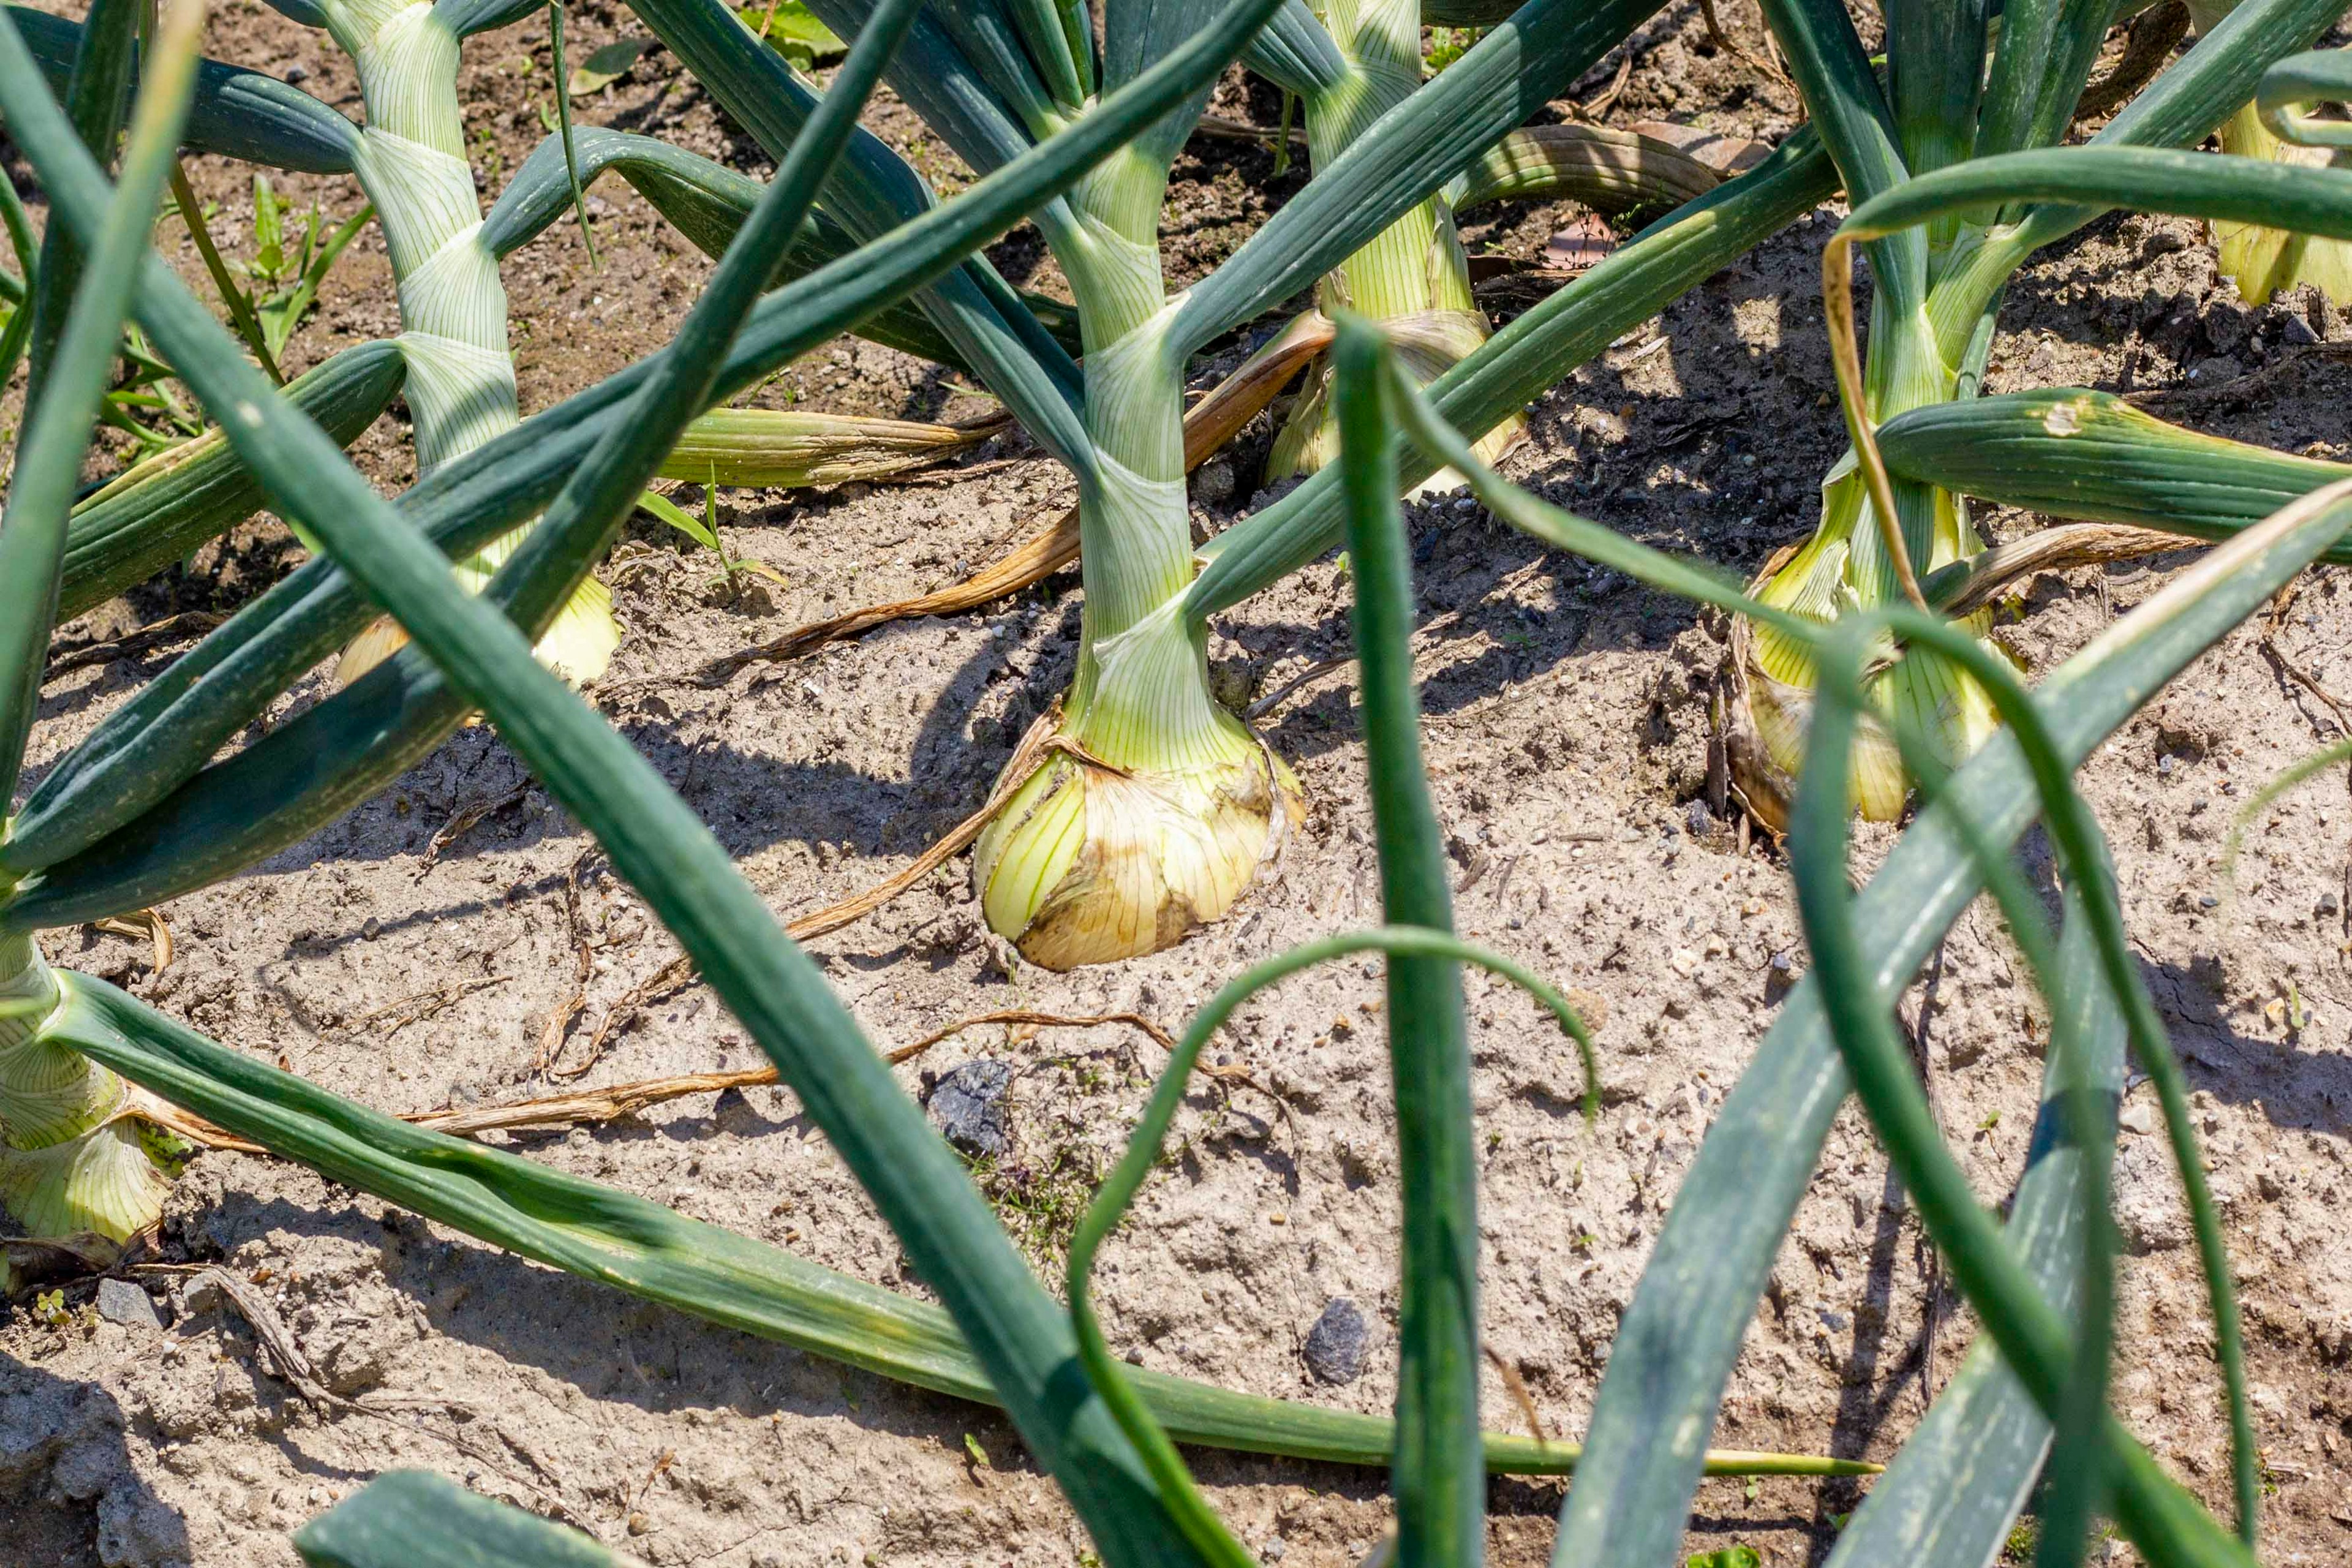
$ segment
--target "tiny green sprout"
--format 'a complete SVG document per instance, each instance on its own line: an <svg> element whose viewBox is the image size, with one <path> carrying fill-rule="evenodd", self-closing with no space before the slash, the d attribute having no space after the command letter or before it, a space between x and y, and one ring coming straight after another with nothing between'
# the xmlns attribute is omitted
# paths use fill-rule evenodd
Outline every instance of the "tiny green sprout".
<svg viewBox="0 0 2352 1568"><path fill-rule="evenodd" d="M973 1435L968 1432L963 1435L963 1445L973 1463L982 1468L993 1468L992 1463L982 1446Z"/></svg>
<svg viewBox="0 0 2352 1568"><path fill-rule="evenodd" d="M1756 1549L1743 1542L1714 1551L1694 1554L1686 1559L1685 1568L1761 1568L1762 1557Z"/></svg>
<svg viewBox="0 0 2352 1568"><path fill-rule="evenodd" d="M37 1295L33 1310L36 1318L51 1327L63 1327L70 1321L70 1314L65 1306L62 1289L52 1289Z"/></svg>
<svg viewBox="0 0 2352 1568"><path fill-rule="evenodd" d="M1981 1120L1977 1130L1980 1132L1990 1132L1998 1126L2001 1119L2001 1111L1996 1108Z"/></svg>
<svg viewBox="0 0 2352 1568"><path fill-rule="evenodd" d="M1743 1488L1743 1497L1748 1502L1754 1503L1759 1499L1761 1489L1760 1478L1749 1477Z"/></svg>

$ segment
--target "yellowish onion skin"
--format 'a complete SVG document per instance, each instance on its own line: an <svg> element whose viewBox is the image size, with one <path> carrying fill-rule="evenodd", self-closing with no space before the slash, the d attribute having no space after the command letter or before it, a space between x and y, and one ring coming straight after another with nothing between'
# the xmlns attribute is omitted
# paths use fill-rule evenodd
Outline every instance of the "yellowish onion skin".
<svg viewBox="0 0 2352 1568"><path fill-rule="evenodd" d="M1182 771L1129 772L1057 753L1017 789L974 847L974 886L992 930L1013 942L1025 959L1055 971L1140 956L1171 946L1198 926L1223 917L1304 817L1303 794L1293 773L1252 736L1248 751L1230 760Z"/></svg>

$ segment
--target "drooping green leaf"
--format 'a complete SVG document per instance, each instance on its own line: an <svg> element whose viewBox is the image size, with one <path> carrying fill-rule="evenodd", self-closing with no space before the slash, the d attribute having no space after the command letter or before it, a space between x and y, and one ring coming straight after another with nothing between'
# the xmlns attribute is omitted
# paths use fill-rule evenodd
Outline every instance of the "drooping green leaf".
<svg viewBox="0 0 2352 1568"><path fill-rule="evenodd" d="M2129 524L2212 542L2228 538L2302 495L2352 475L2352 465L2290 455L2168 425L2111 394L2084 389L2056 388L1996 395L1911 411L1880 427L1879 443L1892 470L1943 489L2056 517ZM2352 563L2352 542L2331 545L2325 558Z"/></svg>
<svg viewBox="0 0 2352 1568"><path fill-rule="evenodd" d="M1712 1426L1740 1338L1848 1084L1827 1026L1818 978L1809 975L1790 994L1702 1144L1621 1325L1596 1403L1581 1483L1568 1498L1553 1560L1560 1568L1666 1563L1675 1549L1697 1474L1689 1458ZM2240 534L2045 679L2035 698L2066 758L2076 765L2147 699L2333 542L2342 524L2334 517L2305 515ZM1857 900L1858 923L1878 1005L1888 1006L1981 885L1952 816L1965 810L1981 839L2006 846L2032 820L2036 795L2012 737L2000 735L1969 763L1906 834Z"/></svg>
<svg viewBox="0 0 2352 1568"><path fill-rule="evenodd" d="M1990 1344L1974 1348L1836 1541L1827 1568L1871 1568L1892 1562L1916 1568L1981 1568L1998 1555L2034 1483L2050 1444L2051 1425ZM2061 1056L2053 1051L2045 1062L2042 1103L2008 1217L2007 1232L2042 1290L2060 1312L2074 1316L2082 1226L2083 1146L2066 1129L2059 1106ZM2105 984L2087 925L2079 916L2080 891L2071 887L2058 955L2058 995L2071 1011L2094 1089L2111 1103L2124 1089L2124 1027Z"/></svg>
<svg viewBox="0 0 2352 1568"><path fill-rule="evenodd" d="M614 1189L383 1115L217 1045L104 983L78 974L67 977L68 1004L52 1026L58 1037L172 1101L324 1174L533 1260L746 1332L953 1397L994 1404L994 1394L942 1310ZM1376 1416L1233 1393L1200 1382L1129 1368L1154 1415L1182 1443L1340 1464L1387 1466L1391 1453L1393 1425ZM1493 1473L1568 1474L1582 1453L1578 1445L1490 1433L1486 1463ZM1710 1473L1855 1475L1872 1468L1797 1455L1710 1454Z"/></svg>
<svg viewBox="0 0 2352 1568"><path fill-rule="evenodd" d="M397 1470L383 1475L295 1532L294 1545L310 1568L630 1568L634 1560L616 1555L583 1533L472 1492L434 1471Z"/></svg>
<svg viewBox="0 0 2352 1568"><path fill-rule="evenodd" d="M359 138L358 129L330 107L288 83L260 72L208 59L202 63L184 138L186 148L277 168L312 174L348 174ZM55 91L64 92L83 31L80 23L12 5L6 9Z"/></svg>

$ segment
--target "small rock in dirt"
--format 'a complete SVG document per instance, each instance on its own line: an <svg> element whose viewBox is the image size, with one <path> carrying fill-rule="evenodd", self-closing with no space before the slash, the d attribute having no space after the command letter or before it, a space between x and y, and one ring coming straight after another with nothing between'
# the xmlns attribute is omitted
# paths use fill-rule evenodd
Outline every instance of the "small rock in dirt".
<svg viewBox="0 0 2352 1568"><path fill-rule="evenodd" d="M1715 823L1713 815L1704 799L1695 798L1686 806L1685 820L1687 832L1694 838L1704 837L1714 830Z"/></svg>
<svg viewBox="0 0 2352 1568"><path fill-rule="evenodd" d="M2157 1116L2153 1108L2144 1102L2126 1105L2118 1114L2118 1123L2126 1131L2144 1136L2152 1134L2157 1129Z"/></svg>
<svg viewBox="0 0 2352 1568"><path fill-rule="evenodd" d="M1332 1298L1310 1329L1302 1350L1307 1369L1320 1381L1335 1384L1352 1384L1362 1373L1368 1342L1368 1330L1362 1314L1350 1299Z"/></svg>
<svg viewBox="0 0 2352 1568"><path fill-rule="evenodd" d="M163 1326L152 1302L142 1288L130 1281L103 1278L99 1284L96 1300L97 1310L102 1319L131 1328L143 1328L161 1332Z"/></svg>
<svg viewBox="0 0 2352 1568"><path fill-rule="evenodd" d="M951 1143L971 1156L982 1157L1003 1153L1009 1142L1003 1101L1013 1074L1007 1063L984 1058L969 1061L943 1077L933 1089L929 1103L929 1118Z"/></svg>
<svg viewBox="0 0 2352 1568"><path fill-rule="evenodd" d="M1191 488L1193 498L1205 503L1215 504L1231 499L1235 488L1235 476L1232 465L1223 459L1215 459L1202 465L1192 476Z"/></svg>

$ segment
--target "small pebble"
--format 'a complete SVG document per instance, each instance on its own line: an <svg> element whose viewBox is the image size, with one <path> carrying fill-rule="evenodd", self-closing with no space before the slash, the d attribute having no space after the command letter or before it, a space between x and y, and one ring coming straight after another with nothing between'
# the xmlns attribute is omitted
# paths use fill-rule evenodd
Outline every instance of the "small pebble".
<svg viewBox="0 0 2352 1568"><path fill-rule="evenodd" d="M953 1145L974 1158L1000 1155L1010 1144L1003 1101L1012 1079L1011 1066L1000 1061L982 1058L966 1062L940 1079L928 1100L930 1119Z"/></svg>
<svg viewBox="0 0 2352 1568"><path fill-rule="evenodd" d="M2118 1124L2124 1130L2141 1136L2153 1134L2158 1129L2158 1117L2154 1108L2143 1101L2126 1105L2118 1113Z"/></svg>
<svg viewBox="0 0 2352 1568"><path fill-rule="evenodd" d="M1337 1384L1352 1384L1362 1373L1369 1336L1364 1318L1351 1300L1342 1297L1329 1300L1307 1336L1302 1355L1310 1373L1323 1383Z"/></svg>
<svg viewBox="0 0 2352 1568"><path fill-rule="evenodd" d="M96 1309L102 1319L133 1329L149 1329L160 1333L163 1327L153 1303L144 1289L133 1282L114 1279L102 1279L99 1283L96 1299Z"/></svg>

